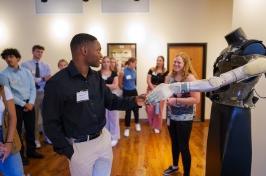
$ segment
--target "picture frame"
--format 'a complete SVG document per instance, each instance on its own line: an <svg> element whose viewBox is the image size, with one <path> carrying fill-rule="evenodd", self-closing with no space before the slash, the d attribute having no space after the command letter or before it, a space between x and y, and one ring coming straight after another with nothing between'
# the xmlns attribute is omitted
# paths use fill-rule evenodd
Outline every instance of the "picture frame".
<svg viewBox="0 0 266 176"><path fill-rule="evenodd" d="M197 75L196 76L197 79L205 79L206 77L206 70L207 50L207 43L168 43L167 46L167 68L171 73L173 62L173 60L178 53L180 52L184 52L190 56L192 65ZM201 93L201 102L195 106L195 116L194 121L202 121L202 123L205 119L205 93Z"/></svg>
<svg viewBox="0 0 266 176"><path fill-rule="evenodd" d="M131 57L137 58L137 47L136 43L107 43L107 56L112 57L116 59L118 65L118 69L121 70L124 68L125 64L126 61Z"/></svg>

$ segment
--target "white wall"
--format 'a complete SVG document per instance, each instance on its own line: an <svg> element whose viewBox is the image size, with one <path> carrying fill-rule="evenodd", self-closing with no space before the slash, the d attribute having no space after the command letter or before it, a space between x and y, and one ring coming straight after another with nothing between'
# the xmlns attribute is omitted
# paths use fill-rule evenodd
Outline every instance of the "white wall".
<svg viewBox="0 0 266 176"><path fill-rule="evenodd" d="M249 38L258 39L264 41L264 44L266 44L266 24L264 21L266 14L265 8L266 6L266 1L262 0L234 0L233 15L233 28L242 27L245 32ZM266 123L266 119L265 112L266 103L265 99L260 99L258 103L257 102L256 107L252 112L252 142L253 144L252 173L253 176L265 176L266 172L266 151L265 153L266 146L265 129ZM263 76L258 84L257 83L256 89L259 94L265 97L266 95L266 80L264 76Z"/></svg>
<svg viewBox="0 0 266 176"><path fill-rule="evenodd" d="M31 46L38 43L43 45L47 48L43 59L51 65L53 72L57 72L57 61L61 58L66 58L71 59L69 47L69 42L71 38L75 33L86 32L94 34L101 41L104 56L106 53L106 46L107 42L137 42L138 70L138 78L137 83L139 92L145 92L146 88L146 74L149 68L155 64L156 55L162 55L167 56L167 43L190 42L208 42L207 65L207 77L212 76L212 65L219 53L226 45L223 36L231 31L233 2L229 0L150 0L150 13L101 13L101 0L94 0L84 3L84 14L65 14L35 15L35 0L0 0L0 28L5 26L5 33L1 41L1 28L0 31L0 51L7 47L14 47L19 49L23 57L23 60L31 59ZM209 119L210 113L210 101L206 99L205 117ZM58 37L52 27L56 20L62 20L56 30L60 34L62 38ZM4 62L0 61L0 70L5 67ZM143 109L140 117L146 117Z"/></svg>

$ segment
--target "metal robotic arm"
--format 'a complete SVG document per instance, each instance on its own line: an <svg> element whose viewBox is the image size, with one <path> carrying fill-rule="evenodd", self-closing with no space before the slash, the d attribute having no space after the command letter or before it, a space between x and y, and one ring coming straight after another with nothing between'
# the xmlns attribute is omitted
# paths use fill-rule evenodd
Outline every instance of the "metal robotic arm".
<svg viewBox="0 0 266 176"><path fill-rule="evenodd" d="M169 84L161 84L154 89L147 97L147 103L149 103L153 104L160 101L160 100L164 100L168 98L174 94L174 93L197 92L208 92L216 90L224 86L235 82L242 81L251 77L264 73L266 73L266 58L262 56L242 66L224 73L222 74L218 77L212 77L208 79L194 81L192 82L180 82Z"/></svg>

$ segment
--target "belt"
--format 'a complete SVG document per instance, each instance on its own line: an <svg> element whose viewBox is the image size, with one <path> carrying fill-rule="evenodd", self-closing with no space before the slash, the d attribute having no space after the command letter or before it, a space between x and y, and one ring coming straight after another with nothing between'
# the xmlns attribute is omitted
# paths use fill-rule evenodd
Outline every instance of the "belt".
<svg viewBox="0 0 266 176"><path fill-rule="evenodd" d="M77 138L72 138L73 143L79 143L84 142L95 139L96 138L100 136L102 132L102 130L96 133L92 134Z"/></svg>

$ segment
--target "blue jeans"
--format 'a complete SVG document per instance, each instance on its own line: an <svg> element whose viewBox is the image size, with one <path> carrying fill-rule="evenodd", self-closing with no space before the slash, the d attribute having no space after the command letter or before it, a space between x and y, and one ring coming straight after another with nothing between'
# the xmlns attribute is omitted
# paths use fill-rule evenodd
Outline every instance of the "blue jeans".
<svg viewBox="0 0 266 176"><path fill-rule="evenodd" d="M18 152L14 154L10 153L10 154L3 163L0 159L0 173L1 173L5 176L22 176L24 175L23 166L20 154L19 152ZM0 142L3 142L3 132L1 126L0 129Z"/></svg>

